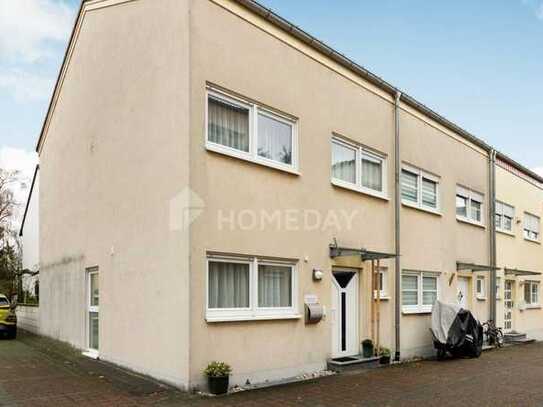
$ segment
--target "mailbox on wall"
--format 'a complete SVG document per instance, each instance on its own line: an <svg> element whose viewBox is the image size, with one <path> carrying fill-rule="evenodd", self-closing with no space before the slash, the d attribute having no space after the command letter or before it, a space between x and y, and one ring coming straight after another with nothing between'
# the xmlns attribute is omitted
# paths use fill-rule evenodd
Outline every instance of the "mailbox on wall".
<svg viewBox="0 0 543 407"><path fill-rule="evenodd" d="M321 321L323 317L324 312L323 311L323 307L321 304L315 303L305 304L305 305L305 320L306 324L315 324Z"/></svg>

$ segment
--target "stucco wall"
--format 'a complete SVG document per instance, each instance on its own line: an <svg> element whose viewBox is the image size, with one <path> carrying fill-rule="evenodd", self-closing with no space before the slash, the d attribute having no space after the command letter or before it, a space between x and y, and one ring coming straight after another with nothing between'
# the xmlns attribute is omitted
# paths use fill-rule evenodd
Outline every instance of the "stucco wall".
<svg viewBox="0 0 543 407"><path fill-rule="evenodd" d="M515 207L515 217L512 234L497 233L497 263L499 267L539 272L543 272L542 244L526 240L523 235L524 213L527 212L543 218L543 190L530 183L502 167L497 166L496 173L497 200ZM507 278L514 281L513 289L514 293L513 329L527 334L536 339L543 339L543 312L541 308L529 309L522 310L522 304L524 300L523 280L531 280L542 281L541 276L521 276L515 277L508 274ZM499 326L503 326L504 305L503 300L503 290L505 278L503 270L497 273L501 278L501 298L497 304L497 318ZM542 293L540 286L540 303Z"/></svg>
<svg viewBox="0 0 543 407"><path fill-rule="evenodd" d="M17 321L17 327L36 334L40 334L39 323L39 306L27 306L19 304L16 309Z"/></svg>
<svg viewBox="0 0 543 407"><path fill-rule="evenodd" d="M100 357L181 386L186 385L188 376L188 230L180 225L188 182L188 2L172 0L139 0L116 5L97 2L89 4L81 26L76 32L77 41L73 54L69 55L68 68L41 154L40 222L41 270L40 323L45 334L70 343L84 350L87 346L86 267L99 266L100 286Z"/></svg>
<svg viewBox="0 0 543 407"><path fill-rule="evenodd" d="M191 186L206 203L205 212L192 224L191 269L192 312L191 353L191 381L196 384L203 382L202 370L210 360L224 360L234 367L234 382L254 381L261 377L278 378L314 368L325 361L331 352L330 317L315 326L305 326L303 320L264 322L205 323L206 251L295 258L299 261L299 308L302 309L304 294L317 294L322 304L330 307L332 262L328 256L328 245L335 236L341 245L390 252L394 250L393 160L394 120L392 100L372 92L338 70L332 70L324 57L314 58L292 47L291 40L264 22L228 2L219 1L246 17L252 24L213 2L195 2L191 14L191 102ZM404 110L401 117L402 160L441 176L442 217L402 207L402 264L405 268L440 272L441 297L453 301L456 295L456 284L448 285L449 278L456 270L456 260L488 264L488 229L458 223L455 214L456 183L474 188L487 196L488 173L486 156L479 151L462 143L438 126L432 126ZM300 175L292 175L205 150L205 89L208 82L299 118ZM332 186L330 182L330 139L334 132L383 153L388 157L388 201ZM330 209L357 213L350 228L313 231L269 228L245 230L224 220L224 214L295 209L302 208L324 213ZM426 354L430 344L429 315L410 315L402 318L402 352L409 356ZM369 336L369 278L366 264L360 280L360 340ZM381 304L381 340L384 345L393 346L393 298ZM313 268L322 268L326 275L322 282L314 283L310 275ZM387 259L390 293L393 287L394 261ZM485 319L486 303L473 308L481 319Z"/></svg>

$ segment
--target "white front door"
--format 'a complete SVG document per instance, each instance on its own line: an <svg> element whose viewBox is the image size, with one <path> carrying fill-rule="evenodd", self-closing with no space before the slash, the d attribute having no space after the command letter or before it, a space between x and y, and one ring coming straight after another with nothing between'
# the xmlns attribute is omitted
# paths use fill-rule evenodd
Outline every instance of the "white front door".
<svg viewBox="0 0 543 407"><path fill-rule="evenodd" d="M457 297L458 305L465 309L468 309L469 305L468 297L469 295L469 282L468 278L464 277L458 277L457 286Z"/></svg>
<svg viewBox="0 0 543 407"><path fill-rule="evenodd" d="M513 298L513 287L514 281L510 280L505 280L504 289L504 331L507 332L511 331L513 329L513 325L512 321L514 301Z"/></svg>
<svg viewBox="0 0 543 407"><path fill-rule="evenodd" d="M332 286L332 305L331 309L332 313L332 357L350 356L359 354L359 341L358 322L359 308L358 293L359 287L358 273L353 271L336 271L333 273Z"/></svg>

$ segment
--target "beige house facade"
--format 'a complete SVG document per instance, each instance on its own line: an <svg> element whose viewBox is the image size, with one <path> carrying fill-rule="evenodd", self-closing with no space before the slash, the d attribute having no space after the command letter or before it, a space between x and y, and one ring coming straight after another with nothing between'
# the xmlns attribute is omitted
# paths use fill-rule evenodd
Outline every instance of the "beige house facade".
<svg viewBox="0 0 543 407"><path fill-rule="evenodd" d="M494 149L250 0L89 0L83 2L37 147L40 156L39 223L40 267L40 329L43 334L71 343L86 353L187 389L204 386L203 368L215 359L233 366L232 384L262 383L325 369L329 360L359 355L365 338L390 349L397 360L429 355L434 351L429 330L432 305L436 299L460 303L484 322L495 313L503 324L503 286L508 279L514 279L513 296L521 298L528 283L531 304L515 309L512 328L536 337L540 335L539 274L521 277L519 270L538 272L543 269L538 221L542 210L541 178L499 153L496 166ZM512 232L495 234L494 196L515 208ZM528 232L516 220L525 213L533 216L523 219ZM498 301L491 286L498 276Z"/></svg>

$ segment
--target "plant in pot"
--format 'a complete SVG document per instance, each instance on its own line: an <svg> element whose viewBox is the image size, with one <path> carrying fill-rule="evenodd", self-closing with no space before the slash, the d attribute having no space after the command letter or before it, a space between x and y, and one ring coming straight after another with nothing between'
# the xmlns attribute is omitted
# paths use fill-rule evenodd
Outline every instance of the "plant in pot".
<svg viewBox="0 0 543 407"><path fill-rule="evenodd" d="M223 394L227 393L229 385L229 376L231 372L231 367L227 364L223 362L218 362L214 361L209 363L205 370L204 369L204 373L208 378L208 382L209 390L211 394Z"/></svg>
<svg viewBox="0 0 543 407"><path fill-rule="evenodd" d="M380 347L379 352L380 360L380 364L389 364L390 362L390 358L391 354L389 349L385 347Z"/></svg>
<svg viewBox="0 0 543 407"><path fill-rule="evenodd" d="M365 339L362 343L362 353L364 358L369 358L374 356L374 348L373 341L370 339Z"/></svg>

